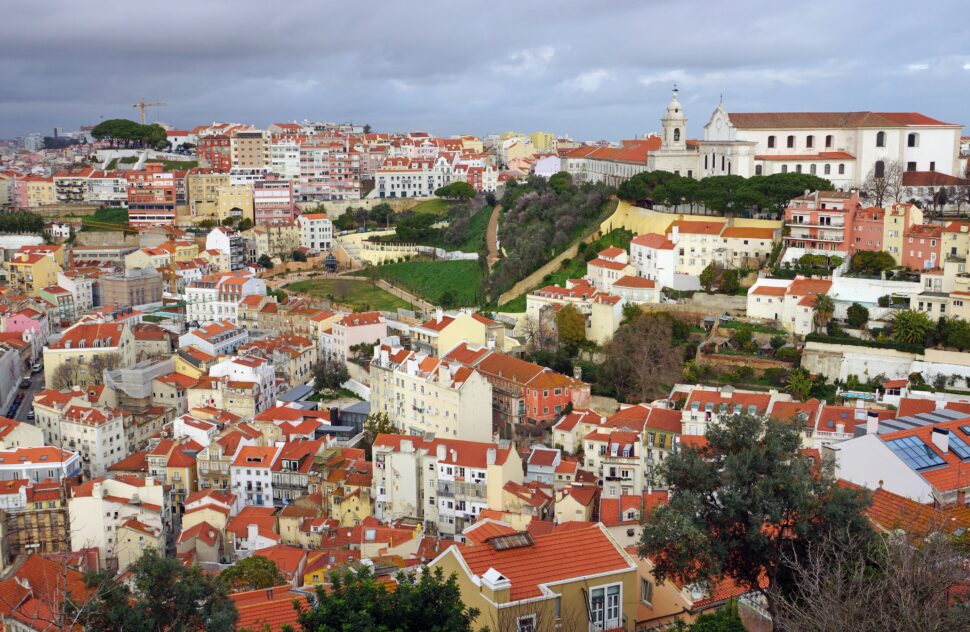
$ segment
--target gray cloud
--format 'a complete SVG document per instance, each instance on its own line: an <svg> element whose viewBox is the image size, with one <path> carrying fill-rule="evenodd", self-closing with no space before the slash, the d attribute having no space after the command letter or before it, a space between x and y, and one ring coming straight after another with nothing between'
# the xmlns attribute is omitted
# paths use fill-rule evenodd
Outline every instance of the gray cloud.
<svg viewBox="0 0 970 632"><path fill-rule="evenodd" d="M142 97L169 103L152 116L182 128L222 119L259 125L301 118L366 122L381 130L426 129L440 134L545 129L582 139L619 138L656 130L673 82L681 87L692 135L697 135L722 93L729 111L827 110L915 110L949 121L970 123L970 33L965 0L940 0L919 6L892 0L874 4L819 0L809 3L744 0L729 3L694 0L611 0L596 2L496 2L472 4L435 0L416 2L290 0L286 2L172 0L159 6L133 2L32 0L4 12L0 30L0 138L96 122L103 117L135 116L130 104Z"/></svg>

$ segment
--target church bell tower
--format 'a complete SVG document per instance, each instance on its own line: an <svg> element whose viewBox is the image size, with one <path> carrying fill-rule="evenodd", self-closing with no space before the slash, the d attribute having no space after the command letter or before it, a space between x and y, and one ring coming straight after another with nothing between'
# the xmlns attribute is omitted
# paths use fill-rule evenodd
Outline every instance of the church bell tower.
<svg viewBox="0 0 970 632"><path fill-rule="evenodd" d="M662 148L665 150L682 150L686 149L686 128L687 120L684 114L682 106L678 99L678 90L675 85L672 92L672 98L666 109L665 116L661 119L662 127Z"/></svg>

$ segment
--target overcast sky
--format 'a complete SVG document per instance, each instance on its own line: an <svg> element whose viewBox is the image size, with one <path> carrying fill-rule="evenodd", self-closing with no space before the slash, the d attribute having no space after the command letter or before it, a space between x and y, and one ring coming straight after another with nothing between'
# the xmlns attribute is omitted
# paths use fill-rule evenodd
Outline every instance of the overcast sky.
<svg viewBox="0 0 970 632"><path fill-rule="evenodd" d="M102 1L28 0L6 8L0 20L0 138L96 123L103 118L137 117L130 104L142 98L169 104L150 113L150 118L185 128L218 120L256 124L305 119L369 123L378 131L428 130L436 134L547 130L581 139L620 139L655 131L674 82L680 87L692 137L698 137L722 93L727 111L919 111L945 121L970 124L970 7L967 0L882 1L640 0L473 2L439 0L330 2L325 0L112 2Z"/></svg>

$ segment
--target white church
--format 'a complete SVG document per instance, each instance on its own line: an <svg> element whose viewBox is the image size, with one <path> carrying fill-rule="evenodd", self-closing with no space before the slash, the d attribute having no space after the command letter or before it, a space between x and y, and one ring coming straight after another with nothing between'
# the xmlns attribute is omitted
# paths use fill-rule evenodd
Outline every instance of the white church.
<svg viewBox="0 0 970 632"><path fill-rule="evenodd" d="M960 145L962 125L943 122L918 113L836 112L728 113L720 102L704 127L704 140L688 140L686 116L675 89L661 121L661 134L623 142L620 148L576 148L563 155L563 168L580 181L602 181L615 186L637 172L663 170L698 179L711 176L728 175L751 176L793 172L817 175L828 179L843 190L858 186L871 171L880 172L892 161L898 162L906 172L939 174L961 177ZM629 149L642 147L639 152Z"/></svg>

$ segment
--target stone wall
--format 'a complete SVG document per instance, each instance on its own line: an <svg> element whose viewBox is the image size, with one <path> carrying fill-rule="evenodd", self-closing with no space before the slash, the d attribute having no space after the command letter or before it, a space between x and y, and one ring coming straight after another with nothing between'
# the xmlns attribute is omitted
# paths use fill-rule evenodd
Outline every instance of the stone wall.
<svg viewBox="0 0 970 632"><path fill-rule="evenodd" d="M302 210L321 209L335 218L343 214L348 207L370 209L379 204L386 203L397 213L406 211L423 202L437 198L432 197L428 198L368 198L356 200L341 200L301 203Z"/></svg>
<svg viewBox="0 0 970 632"><path fill-rule="evenodd" d="M916 361L921 361L925 358L918 354L902 352L897 350L814 342L807 342L802 357L801 366L813 374L824 376L829 381L837 379L844 381L850 375L856 375L860 380L865 381L880 375L888 377L902 377L910 374Z"/></svg>

